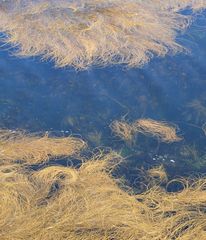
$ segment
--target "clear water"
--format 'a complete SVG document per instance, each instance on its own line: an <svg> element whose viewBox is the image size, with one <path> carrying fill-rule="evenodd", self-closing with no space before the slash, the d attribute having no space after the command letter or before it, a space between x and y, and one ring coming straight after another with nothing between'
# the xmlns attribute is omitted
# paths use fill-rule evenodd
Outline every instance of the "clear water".
<svg viewBox="0 0 206 240"><path fill-rule="evenodd" d="M101 146L110 147L122 153L133 170L142 166L148 166L163 163L171 176L178 175L198 174L206 172L206 136L201 128L206 121L206 20L206 12L198 16L192 27L182 36L177 40L190 49L190 53L182 53L175 56L168 56L164 58L156 58L141 69L127 69L121 66L117 66L97 69L93 68L87 71L77 72L72 69L55 69L53 63L46 63L34 58L20 59L15 58L4 48L0 53L0 128L25 129L29 131L48 131L61 132L65 134L79 134L93 147ZM178 143L170 144L160 144L155 141L141 137L134 146L128 146L113 135L109 127L112 121L123 119L133 121L139 118L149 118L168 121L177 124L180 129L179 134L183 136L184 140ZM191 108L191 103L197 103ZM129 172L132 180L132 171Z"/></svg>

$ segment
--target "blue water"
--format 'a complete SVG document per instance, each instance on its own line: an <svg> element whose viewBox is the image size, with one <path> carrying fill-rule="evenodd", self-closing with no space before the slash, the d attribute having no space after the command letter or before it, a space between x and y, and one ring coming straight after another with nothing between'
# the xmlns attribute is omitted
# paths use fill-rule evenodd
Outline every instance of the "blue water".
<svg viewBox="0 0 206 240"><path fill-rule="evenodd" d="M92 147L101 146L111 147L123 153L128 159L134 168L144 165L152 165L163 163L173 175L186 175L190 173L204 173L206 169L206 158L205 153L206 137L201 127L206 121L206 13L202 13L197 18L192 27L183 35L178 37L179 41L191 51L163 58L156 58L142 68L128 69L122 66L116 66L104 68L92 68L86 71L78 72L73 69L57 69L52 62L43 62L38 58L30 58L20 59L12 56L10 52L3 48L0 53L0 128L25 129L31 132L36 131L50 131L81 135L83 139L87 140ZM109 127L110 122L123 118L128 121L132 121L138 118L152 118L158 120L165 120L177 124L184 139L181 143L169 144L159 144L154 141L143 139L134 146L130 147L123 142L113 136ZM190 156L185 157L180 154L184 145L196 151L197 157L192 152ZM187 105L197 99L203 110L193 109Z"/></svg>

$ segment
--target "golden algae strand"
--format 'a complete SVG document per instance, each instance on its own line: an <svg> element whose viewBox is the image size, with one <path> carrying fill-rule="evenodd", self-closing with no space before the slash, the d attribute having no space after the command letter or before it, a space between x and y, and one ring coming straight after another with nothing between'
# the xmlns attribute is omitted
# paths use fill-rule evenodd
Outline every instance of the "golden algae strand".
<svg viewBox="0 0 206 240"><path fill-rule="evenodd" d="M46 162L50 159L58 159L74 155L79 153L86 145L84 141L79 138L71 137L50 137L47 133L39 135L35 134L29 134L23 131L0 130L0 163L9 163L21 161L28 164L34 164Z"/></svg>
<svg viewBox="0 0 206 240"><path fill-rule="evenodd" d="M176 1L170 1L148 0L144 1L132 0L127 1L117 0L108 1L104 0L93 1L89 0L81 0L77 1L63 0L57 2L52 0L36 1L15 0L13 1L4 1L0 3L0 31L5 33L1 40L14 46L14 54L21 56L35 56L40 55L44 59L53 59L58 67L72 66L78 69L84 69L93 65L102 66L114 64L125 64L131 67L136 66L141 66L150 60L154 56L164 56L168 53L175 53L183 50L183 47L176 43L175 39L178 32L188 27L191 21L191 17L184 15L178 11L189 7L198 10L206 7L205 1L182 0Z"/></svg>

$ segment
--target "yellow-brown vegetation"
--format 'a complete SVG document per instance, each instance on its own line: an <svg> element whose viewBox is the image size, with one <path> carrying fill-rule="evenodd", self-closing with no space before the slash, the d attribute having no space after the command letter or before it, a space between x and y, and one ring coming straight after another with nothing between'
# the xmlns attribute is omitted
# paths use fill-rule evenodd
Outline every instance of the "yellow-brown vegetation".
<svg viewBox="0 0 206 240"><path fill-rule="evenodd" d="M7 162L3 161L0 166L0 240L40 240L44 239L51 240L61 240L65 239L74 240L149 240L153 239L158 240L175 240L206 239L206 214L205 210L206 202L206 178L194 179L183 179L175 180L181 182L184 190L177 192L168 192L157 184L150 187L144 192L140 194L134 194L131 189L127 192L128 187L124 186L125 183L113 177L112 174L113 170L121 163L122 159L119 155L112 151L106 154L101 152L95 155L91 158L77 167L53 166L48 165L33 171L27 166L19 162L15 164L10 164L12 161ZM159 168L147 170L150 177L155 178L166 179L166 174L161 166ZM19 141L14 136L13 141ZM34 147L38 155L38 149ZM31 156L35 155L34 150ZM167 184L169 186L174 181ZM18 158L13 155L14 159Z"/></svg>
<svg viewBox="0 0 206 240"><path fill-rule="evenodd" d="M3 40L8 43L13 45L17 51L16 54L22 56L33 56L40 55L45 59L53 59L58 67L73 66L79 69L83 69L93 65L124 64L131 66L140 66L147 62L154 55L163 56L169 52L175 53L183 49L175 40L177 31L187 28L191 18L182 14L178 11L188 7L199 9L206 7L205 1L197 0L196 1L190 0L165 1L155 0L138 1L134 0L125 1L119 0L98 0L94 1L88 0L70 1L66 0L56 1L51 0L35 1L13 0L13 1L0 1L0 31L5 33Z"/></svg>
<svg viewBox="0 0 206 240"><path fill-rule="evenodd" d="M147 173L149 176L150 177L154 179L160 183L163 183L168 181L168 177L166 172L163 166L164 165L159 165L161 166L157 166L152 168L148 170L147 169Z"/></svg>
<svg viewBox="0 0 206 240"><path fill-rule="evenodd" d="M32 134L28 134L22 131L0 130L0 165L3 162L10 163L8 164L20 161L27 164L34 164L46 162L50 159L55 159L62 158L74 155L79 153L86 145L80 138L70 137L49 137L48 133L40 135Z"/></svg>
<svg viewBox="0 0 206 240"><path fill-rule="evenodd" d="M38 240L43 239L59 239L90 240L133 239L137 240L142 239L146 240L155 239L189 239L192 237L205 237L205 225L206 227L204 207L206 203L206 194L205 190L206 180L202 179L198 180L191 185L187 184L182 192L174 193L169 193L157 186L156 186L141 194L135 195L128 194L119 187L117 181L111 177L106 168L109 160L113 160L114 154L104 157L102 157L98 160L91 160L84 164L78 169L59 166L50 166L34 172L27 172L14 166L1 166L0 173L0 195L1 199L0 212L0 236L2 240L13 239L19 240L26 239Z"/></svg>
<svg viewBox="0 0 206 240"><path fill-rule="evenodd" d="M110 126L111 129L114 134L123 140L127 142L131 142L133 139L133 129L131 125L124 121L118 121L116 120L112 122Z"/></svg>
<svg viewBox="0 0 206 240"><path fill-rule="evenodd" d="M168 124L167 122L163 121L158 121L150 119L140 119L136 121L132 124L132 125L136 132L141 133L147 136L151 136L157 138L159 141L168 143L175 142L182 140L182 138L176 135L177 127L174 125Z"/></svg>
<svg viewBox="0 0 206 240"><path fill-rule="evenodd" d="M162 121L158 121L150 119L139 119L134 122L135 123L129 124L128 123L121 121L116 121L112 122L111 127L112 130L115 135L119 137L125 141L129 141L133 140L135 134L141 133L147 136L156 138L161 142L169 143L176 142L182 140L182 138L178 136L177 135L177 126L166 123L168 122Z"/></svg>
<svg viewBox="0 0 206 240"><path fill-rule="evenodd" d="M146 0L147 3L150 3L159 6L161 6L161 8L170 10L175 11L179 11L183 9L189 8L195 10L200 10L206 7L206 3L205 0L171 0L173 1L169 0L162 1L160 0Z"/></svg>

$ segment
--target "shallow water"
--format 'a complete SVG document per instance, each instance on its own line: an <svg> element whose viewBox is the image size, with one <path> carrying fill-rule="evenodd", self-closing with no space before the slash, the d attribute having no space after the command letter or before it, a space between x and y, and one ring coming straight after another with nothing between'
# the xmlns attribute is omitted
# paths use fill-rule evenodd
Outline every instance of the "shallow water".
<svg viewBox="0 0 206 240"><path fill-rule="evenodd" d="M92 147L103 146L110 147L119 151L126 157L131 169L163 163L171 176L204 173L206 169L206 160L205 149L206 137L201 127L206 121L206 64L205 60L206 52L206 33L205 28L206 24L206 12L198 16L192 27L182 36L177 39L189 49L190 53L182 53L175 56L168 56L164 58L156 58L142 68L128 69L122 66L118 66L103 68L91 68L86 71L78 72L72 69L55 69L53 63L46 63L37 58L18 59L11 55L7 49L3 48L0 52L0 124L1 128L18 129L26 129L31 132L36 131L48 131L61 132L65 134L80 134ZM130 146L121 141L112 134L109 126L113 120L125 119L130 122L140 118L149 118L168 121L178 125L180 130L179 134L183 136L184 140L178 143L169 144L161 144L154 140L140 137L134 145ZM128 174L132 174L131 170Z"/></svg>

